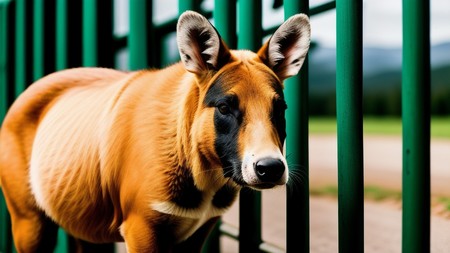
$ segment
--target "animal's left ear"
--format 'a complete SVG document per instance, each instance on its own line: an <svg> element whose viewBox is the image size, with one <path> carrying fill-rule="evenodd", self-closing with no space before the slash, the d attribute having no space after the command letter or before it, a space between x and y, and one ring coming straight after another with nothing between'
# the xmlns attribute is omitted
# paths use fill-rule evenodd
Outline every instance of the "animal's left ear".
<svg viewBox="0 0 450 253"><path fill-rule="evenodd" d="M281 80L283 80L298 73L304 61L310 45L310 25L308 17L303 14L296 14L284 22L275 32L268 41L261 48L258 52L258 54L265 64L271 68Z"/></svg>
<svg viewBox="0 0 450 253"><path fill-rule="evenodd" d="M187 71L200 75L204 74L211 70L218 70L230 60L230 53L227 47L216 30L206 18L196 12L190 11L185 11L179 18L177 26L177 41L181 59Z"/></svg>

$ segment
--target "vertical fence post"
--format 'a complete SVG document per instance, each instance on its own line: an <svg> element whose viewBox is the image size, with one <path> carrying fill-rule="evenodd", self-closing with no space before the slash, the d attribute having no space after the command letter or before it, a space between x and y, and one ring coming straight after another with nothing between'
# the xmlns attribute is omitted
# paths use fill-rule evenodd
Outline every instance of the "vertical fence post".
<svg viewBox="0 0 450 253"><path fill-rule="evenodd" d="M403 206L402 229L402 252L430 252L430 36L430 0L403 0L403 56L402 89L403 145Z"/></svg>
<svg viewBox="0 0 450 253"><path fill-rule="evenodd" d="M55 29L50 24L55 24L55 0L35 0L33 3L33 19L32 28L33 26L32 35L33 35L32 46L33 51L32 68L29 70L32 71L32 82L47 74L54 71L55 53L54 49L55 43Z"/></svg>
<svg viewBox="0 0 450 253"><path fill-rule="evenodd" d="M97 46L97 40L98 42L97 33L97 0L83 0L82 5L83 16L82 17L82 27L83 25L82 34L82 50L83 58L82 60L83 66L97 66L98 62L97 55L98 57Z"/></svg>
<svg viewBox="0 0 450 253"><path fill-rule="evenodd" d="M87 0L83 0L82 5L82 28L82 66L89 66L114 67L114 58L113 19L113 5L111 1Z"/></svg>
<svg viewBox="0 0 450 253"><path fill-rule="evenodd" d="M147 32L149 23L151 23L151 15L148 15L147 8L147 0L135 0L129 2L130 6L129 7L130 14L129 17L130 19L129 26L130 24L128 40L129 54L129 68L133 70L145 68L148 66L147 51Z"/></svg>
<svg viewBox="0 0 450 253"><path fill-rule="evenodd" d="M56 5L56 28L55 26L56 32L56 48L56 70L61 70L67 68L68 64L67 63L67 54L68 56L67 49L67 0L57 0Z"/></svg>
<svg viewBox="0 0 450 253"><path fill-rule="evenodd" d="M213 12L214 24L216 28L219 32L222 38L228 46L230 48L236 48L237 44L236 29L236 1L234 0L231 1L227 0L214 0L214 8Z"/></svg>
<svg viewBox="0 0 450 253"><path fill-rule="evenodd" d="M70 67L79 67L81 64L81 14L81 1L56 0L56 70L61 70Z"/></svg>
<svg viewBox="0 0 450 253"><path fill-rule="evenodd" d="M33 80L36 80L44 75L44 0L35 0L33 8L33 67Z"/></svg>
<svg viewBox="0 0 450 253"><path fill-rule="evenodd" d="M179 14L181 14L186 11L188 10L199 11L200 9L200 5L201 1L199 0L179 0L178 3L179 10Z"/></svg>
<svg viewBox="0 0 450 253"><path fill-rule="evenodd" d="M286 153L288 154L288 164L293 164L290 168L294 174L298 174L302 175L302 185L297 185L287 191L287 226L286 252L309 252L310 245L309 241L309 177L308 142L308 57L307 57L298 76L292 77L285 81L285 91L288 108L286 117L288 122L287 127ZM295 14L300 13L309 14L309 0L284 0L284 15L286 19Z"/></svg>
<svg viewBox="0 0 450 253"><path fill-rule="evenodd" d="M5 203L5 199L2 192L0 190L0 252L10 253L13 249L13 240L11 232L11 223L9 214Z"/></svg>
<svg viewBox="0 0 450 253"><path fill-rule="evenodd" d="M9 54L8 41L9 41L8 34L9 26L12 25L8 23L9 9L10 1L0 2L0 126L3 118L7 111L8 107L8 96L9 92L8 81L9 76L8 75L8 58ZM2 216L0 219L4 220Z"/></svg>
<svg viewBox="0 0 450 253"><path fill-rule="evenodd" d="M9 54L8 47L8 29L9 31L8 25L12 25L8 23L8 21L10 2L8 1L0 2L0 127L7 111L9 99L8 93L8 58ZM7 209L4 196L0 189L0 252L8 253L12 252L13 245L12 241L11 228L10 218Z"/></svg>
<svg viewBox="0 0 450 253"><path fill-rule="evenodd" d="M337 29L337 68L336 72L337 110L338 165L338 182L339 252L364 252L364 229L363 158L362 110L362 0L336 0Z"/></svg>
<svg viewBox="0 0 450 253"><path fill-rule="evenodd" d="M262 242L261 235L261 193L247 189L243 189L240 193L239 206L239 252L259 252L259 246ZM262 35L262 6L260 0L238 0L238 29L239 33L238 40L238 48L257 51L261 45Z"/></svg>
<svg viewBox="0 0 450 253"><path fill-rule="evenodd" d="M26 26L26 22L29 17L27 17L26 12L27 4L26 0L15 0L16 7L15 20L15 41L16 45L15 52L15 96L20 95L25 88L27 80L26 57L26 43L27 39Z"/></svg>

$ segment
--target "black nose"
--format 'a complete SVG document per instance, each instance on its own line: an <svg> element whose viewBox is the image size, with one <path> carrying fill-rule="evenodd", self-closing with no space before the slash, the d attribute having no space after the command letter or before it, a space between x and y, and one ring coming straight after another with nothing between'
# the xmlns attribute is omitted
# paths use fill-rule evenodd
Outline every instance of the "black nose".
<svg viewBox="0 0 450 253"><path fill-rule="evenodd" d="M284 173L285 168L284 164L281 160L277 159L269 158L265 158L260 160L255 164L255 170L256 174L261 181L267 183L274 183L278 181Z"/></svg>

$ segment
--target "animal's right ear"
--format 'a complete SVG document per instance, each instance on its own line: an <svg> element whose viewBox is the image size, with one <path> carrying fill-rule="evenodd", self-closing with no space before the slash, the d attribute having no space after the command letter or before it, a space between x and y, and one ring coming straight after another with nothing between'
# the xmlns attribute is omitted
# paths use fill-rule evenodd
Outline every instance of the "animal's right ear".
<svg viewBox="0 0 450 253"><path fill-rule="evenodd" d="M213 70L217 71L228 62L231 56L229 50L216 30L206 18L196 12L190 11L185 11L179 18L177 26L177 41L181 60L184 64L186 69L190 72L201 75Z"/></svg>

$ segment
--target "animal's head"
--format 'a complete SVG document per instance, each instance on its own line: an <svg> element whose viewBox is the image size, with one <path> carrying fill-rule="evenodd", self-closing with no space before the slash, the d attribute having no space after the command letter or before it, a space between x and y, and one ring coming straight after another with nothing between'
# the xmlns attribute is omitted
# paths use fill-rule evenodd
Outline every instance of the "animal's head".
<svg viewBox="0 0 450 253"><path fill-rule="evenodd" d="M224 180L231 179L239 185L259 189L263 189L286 184L288 177L288 166L282 151L286 136L285 112L287 108L283 93L283 80L298 73L309 49L310 31L309 19L303 14L295 15L282 24L257 53L239 50L229 50L214 27L210 24L208 20L199 14L189 11L181 15L177 28L177 38L181 59L187 71L194 73L200 91L197 111L191 135L194 144L201 157L210 164L220 164L223 169L219 175Z"/></svg>

